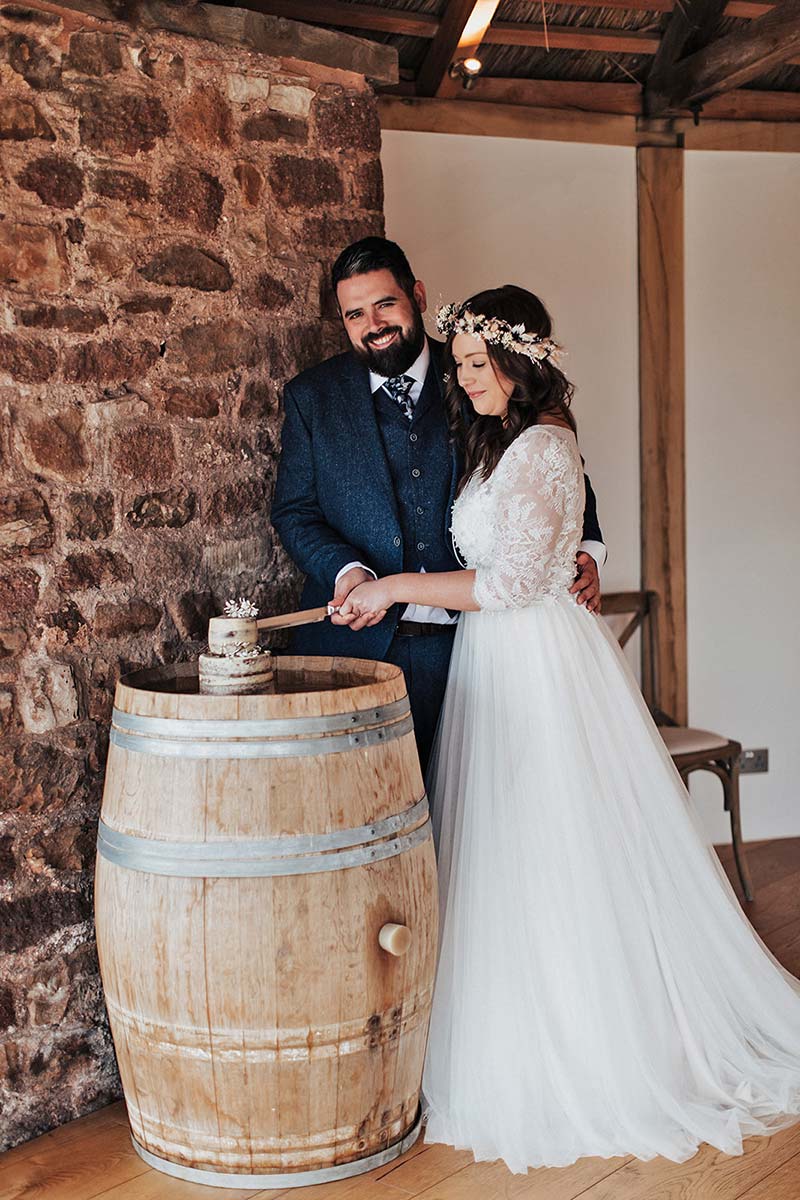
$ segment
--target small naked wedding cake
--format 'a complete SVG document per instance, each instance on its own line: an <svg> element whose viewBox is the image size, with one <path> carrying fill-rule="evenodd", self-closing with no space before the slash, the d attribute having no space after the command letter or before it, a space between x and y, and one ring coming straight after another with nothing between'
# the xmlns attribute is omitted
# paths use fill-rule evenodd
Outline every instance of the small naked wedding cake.
<svg viewBox="0 0 800 1200"><path fill-rule="evenodd" d="M224 609L225 616L212 618L209 623L209 651L199 656L199 690L201 694L226 695L257 694L272 691L274 676L270 651L258 645L257 609L249 600L241 599L226 602Z"/></svg>

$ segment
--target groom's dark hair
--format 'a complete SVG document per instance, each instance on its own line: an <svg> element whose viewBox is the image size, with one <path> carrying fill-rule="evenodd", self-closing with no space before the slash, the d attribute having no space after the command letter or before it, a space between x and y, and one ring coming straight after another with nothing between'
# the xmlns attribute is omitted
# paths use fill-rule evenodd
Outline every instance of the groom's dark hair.
<svg viewBox="0 0 800 1200"><path fill-rule="evenodd" d="M387 268L391 272L397 284L408 296L412 296L414 284L416 280L405 253L397 244L387 239L371 235L345 247L332 267L332 282L334 293L342 280Z"/></svg>

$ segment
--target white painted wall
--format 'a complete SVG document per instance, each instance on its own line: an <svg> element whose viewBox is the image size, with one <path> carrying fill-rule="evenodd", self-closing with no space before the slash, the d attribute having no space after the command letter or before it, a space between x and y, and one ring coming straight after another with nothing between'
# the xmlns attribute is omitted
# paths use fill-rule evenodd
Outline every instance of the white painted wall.
<svg viewBox="0 0 800 1200"><path fill-rule="evenodd" d="M800 566L796 549L800 516L800 409L794 351L800 296L800 238L800 156L690 152L686 158L688 532L690 701L691 721L770 748L770 773L743 780L743 828L747 838L800 835L800 807L794 761L798 724ZM575 405L582 447L595 488L610 558L603 577L606 590L636 588L639 580L639 494L636 285L635 151L624 148L389 131L384 134L387 234L403 244L434 305L503 282L517 282L539 293L553 314L557 338L568 347L567 371L578 387ZM695 801L714 840L728 840L729 829L713 779L692 784Z"/></svg>
<svg viewBox="0 0 800 1200"><path fill-rule="evenodd" d="M387 235L404 247L418 276L427 284L431 307L504 283L520 284L539 294L552 314L556 339L569 351L564 368L577 387L574 409L587 470L599 499L601 523L610 554L603 585L610 590L634 586L639 577L639 523L636 275L636 203L634 151L624 148L479 137L386 131L383 137Z"/></svg>
<svg viewBox="0 0 800 1200"><path fill-rule="evenodd" d="M746 839L800 835L800 547L800 372L798 368L798 320L800 316L800 155L692 151L686 155L687 530L690 720L722 731L750 746L770 748L769 774L742 778L743 829ZM709 830L719 840L729 835L713 780L698 781L691 788Z"/></svg>

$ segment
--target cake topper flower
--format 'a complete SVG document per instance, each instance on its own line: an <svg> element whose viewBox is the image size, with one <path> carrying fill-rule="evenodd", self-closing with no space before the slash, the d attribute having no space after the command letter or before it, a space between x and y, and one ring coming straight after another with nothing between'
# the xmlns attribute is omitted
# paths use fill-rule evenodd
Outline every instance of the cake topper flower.
<svg viewBox="0 0 800 1200"><path fill-rule="evenodd" d="M225 616L229 618L256 618L258 615L258 608L250 601L244 597L240 597L236 599L229 600L225 603L223 611Z"/></svg>
<svg viewBox="0 0 800 1200"><path fill-rule="evenodd" d="M523 324L512 325L498 317L490 317L473 312L463 304L450 303L441 306L436 312L436 323L438 331L445 335L463 333L495 345L514 353L522 354L538 364L548 359L558 365L560 356L565 352L554 340L527 331Z"/></svg>

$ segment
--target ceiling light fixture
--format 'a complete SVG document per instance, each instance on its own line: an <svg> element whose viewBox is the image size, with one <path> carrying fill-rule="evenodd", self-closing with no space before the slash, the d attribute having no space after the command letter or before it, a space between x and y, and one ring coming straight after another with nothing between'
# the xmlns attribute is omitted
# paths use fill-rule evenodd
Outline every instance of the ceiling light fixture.
<svg viewBox="0 0 800 1200"><path fill-rule="evenodd" d="M482 71L483 67L482 61L476 57L471 56L466 58L455 60L451 65L449 69L449 74L451 78L456 79L460 78L465 89L472 87L476 79Z"/></svg>

